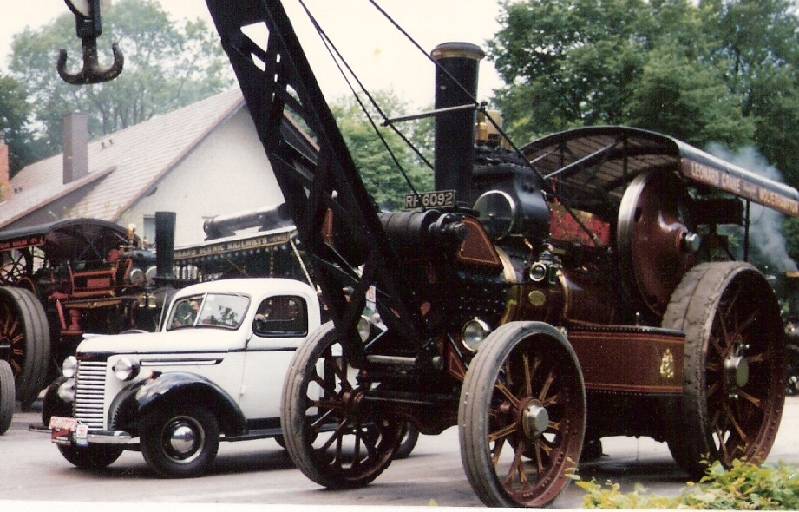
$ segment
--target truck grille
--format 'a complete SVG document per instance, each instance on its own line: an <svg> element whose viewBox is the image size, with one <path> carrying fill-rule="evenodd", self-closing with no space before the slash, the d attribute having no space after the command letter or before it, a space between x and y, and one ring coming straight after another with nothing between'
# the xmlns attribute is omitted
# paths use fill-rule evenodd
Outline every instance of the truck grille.
<svg viewBox="0 0 799 512"><path fill-rule="evenodd" d="M104 392L107 368L107 361L99 362L79 361L78 365L76 385L76 398L74 406L75 418L88 425L90 430L103 430L104 402Z"/></svg>

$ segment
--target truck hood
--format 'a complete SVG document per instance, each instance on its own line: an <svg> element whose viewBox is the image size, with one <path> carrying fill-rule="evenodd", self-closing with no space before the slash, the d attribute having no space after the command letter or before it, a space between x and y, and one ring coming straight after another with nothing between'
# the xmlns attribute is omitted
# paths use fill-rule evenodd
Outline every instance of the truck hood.
<svg viewBox="0 0 799 512"><path fill-rule="evenodd" d="M233 331L216 328L187 328L173 331L148 333L137 333L99 336L86 339L81 342L77 349L78 353L107 352L118 354L127 353L202 352L221 352L233 350L240 350L244 348L246 339L245 333L241 331Z"/></svg>

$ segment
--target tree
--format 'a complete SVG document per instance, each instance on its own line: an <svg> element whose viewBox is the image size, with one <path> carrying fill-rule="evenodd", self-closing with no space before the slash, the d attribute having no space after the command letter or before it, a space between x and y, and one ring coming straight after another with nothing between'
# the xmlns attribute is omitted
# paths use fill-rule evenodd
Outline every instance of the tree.
<svg viewBox="0 0 799 512"><path fill-rule="evenodd" d="M530 0L503 2L500 18L501 27L488 49L507 85L494 99L505 115L510 133L521 142L554 131L579 126L606 124L625 124L639 126L674 135L701 146L712 141L738 146L755 142L768 158L797 168L782 168L799 179L799 164L789 160L796 149L790 135L796 132L797 61L799 53L798 19L791 0L706 0L697 3L689 0Z"/></svg>
<svg viewBox="0 0 799 512"><path fill-rule="evenodd" d="M51 153L59 151L61 146L60 126L63 115L79 110L90 115L90 132L94 135L107 134L141 122L159 113L163 113L188 104L220 91L232 84L225 58L213 33L201 20L175 23L155 0L119 0L104 12L103 26L104 34L98 41L101 62L111 63L110 49L111 41L118 41L126 59L124 73L112 82L85 87L72 86L62 82L55 71L55 50L66 47L70 53L69 70L80 66L80 40L75 37L73 16L67 13L57 18L54 22L39 29L28 28L13 37L10 68L15 78L29 88L34 120L44 126L47 150Z"/></svg>
<svg viewBox="0 0 799 512"><path fill-rule="evenodd" d="M380 207L389 210L397 209L403 205L405 194L411 193L411 188L360 107L354 98L345 97L334 101L331 108L357 167L368 191ZM418 192L433 190L433 173L402 140L392 129L380 127L379 131ZM428 119L411 123L403 123L404 133L424 154L428 161L432 162L429 143L432 125ZM379 91L373 94L377 102L389 118L406 114L407 105L398 99L392 91ZM378 125L383 121L371 107L368 111Z"/></svg>
<svg viewBox="0 0 799 512"><path fill-rule="evenodd" d="M32 135L28 126L28 120L30 113L30 107L26 100L27 93L21 84L9 76L0 75L0 136L10 147L10 161L12 175L33 158L35 154L34 144L32 140Z"/></svg>

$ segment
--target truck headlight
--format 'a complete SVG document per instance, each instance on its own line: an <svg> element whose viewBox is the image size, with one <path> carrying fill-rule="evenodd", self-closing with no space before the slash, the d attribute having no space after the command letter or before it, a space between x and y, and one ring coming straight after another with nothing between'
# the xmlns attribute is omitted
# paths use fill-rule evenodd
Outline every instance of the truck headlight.
<svg viewBox="0 0 799 512"><path fill-rule="evenodd" d="M58 397L63 401L67 403L71 403L75 401L76 393L76 384L74 379L70 378L58 386L57 393Z"/></svg>
<svg viewBox="0 0 799 512"><path fill-rule="evenodd" d="M67 378L72 378L76 375L78 364L77 359L73 356L68 356L62 363L61 371L63 376Z"/></svg>
<svg viewBox="0 0 799 512"><path fill-rule="evenodd" d="M490 329L487 323L477 317L465 323L462 329L462 343L470 352L476 352L490 332Z"/></svg>
<svg viewBox="0 0 799 512"><path fill-rule="evenodd" d="M122 358L115 362L112 368L115 376L120 380L125 381L134 378L139 372L140 367L138 363L127 358Z"/></svg>

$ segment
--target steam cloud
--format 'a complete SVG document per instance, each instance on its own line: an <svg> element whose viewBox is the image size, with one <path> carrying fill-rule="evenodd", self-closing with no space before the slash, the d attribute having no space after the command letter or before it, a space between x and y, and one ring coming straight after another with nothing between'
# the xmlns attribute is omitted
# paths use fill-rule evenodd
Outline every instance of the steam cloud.
<svg viewBox="0 0 799 512"><path fill-rule="evenodd" d="M751 241L758 249L762 256L774 270L786 272L797 271L797 263L788 255L787 244L782 232L783 222L783 215L776 211L752 202L750 213L751 217L750 236ZM758 151L750 147L744 148L734 152L717 143L711 143L708 148L708 152L747 170L777 182L784 183L783 177L780 171L769 163Z"/></svg>

